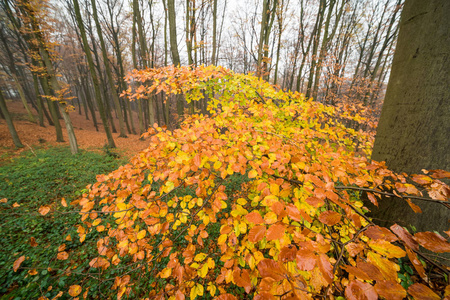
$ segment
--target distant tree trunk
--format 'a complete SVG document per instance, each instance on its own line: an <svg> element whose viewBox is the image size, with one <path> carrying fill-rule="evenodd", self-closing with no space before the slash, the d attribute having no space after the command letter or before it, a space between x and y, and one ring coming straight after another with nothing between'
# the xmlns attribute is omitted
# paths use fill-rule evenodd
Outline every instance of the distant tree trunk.
<svg viewBox="0 0 450 300"><path fill-rule="evenodd" d="M211 64L216 66L217 62L216 54L217 50L217 0L212 0L212 15L213 21L212 19L213 24L212 33L212 47Z"/></svg>
<svg viewBox="0 0 450 300"><path fill-rule="evenodd" d="M111 67L110 67L105 45L102 32L98 18L97 10L95 0L91 0L93 12L93 15L97 31L97 34L100 41L101 51L102 51L103 61L105 68L108 80L110 87L110 91L112 94L113 101L118 118L119 122L119 130L120 132L119 137L127 137L125 130L125 126L124 121L122 109L121 109L118 95L115 87L115 83L112 76Z"/></svg>
<svg viewBox="0 0 450 300"><path fill-rule="evenodd" d="M103 104L101 98L101 94L99 86L99 81L95 69L92 56L87 39L86 33L82 19L80 10L78 0L73 0L74 8L75 13L77 22L79 28L83 46L88 62L91 75L93 82L95 93L95 97L103 124L107 138L109 147L115 148L115 145L113 137L109 127L108 122Z"/></svg>
<svg viewBox="0 0 450 300"><path fill-rule="evenodd" d="M2 91L0 89L0 109L5 119L10 133L12 137L14 143L17 148L21 148L24 146L23 145L20 140L8 110L7 108L5 99L4 99Z"/></svg>
<svg viewBox="0 0 450 300"><path fill-rule="evenodd" d="M407 0L402 12L398 40L393 60L392 69L382 110L372 155L372 159L379 161L386 161L387 166L396 172L421 173L421 169L442 169L450 171L450 141L449 137L450 127L450 90L448 86L450 79L450 19L447 15L450 11L450 0ZM373 215L390 223L397 222L402 225L409 224L414 225L419 231L448 230L449 224L450 210L433 203L424 202L418 203L422 210L423 214L415 214L402 199L387 199L380 204L380 210L373 209Z"/></svg>
<svg viewBox="0 0 450 300"><path fill-rule="evenodd" d="M172 57L172 61L175 67L180 66L180 59L177 42L176 23L175 5L174 0L167 0L168 19L169 23L170 42L170 46ZM180 119L183 114L184 106L183 99L177 94L176 99L177 112Z"/></svg>

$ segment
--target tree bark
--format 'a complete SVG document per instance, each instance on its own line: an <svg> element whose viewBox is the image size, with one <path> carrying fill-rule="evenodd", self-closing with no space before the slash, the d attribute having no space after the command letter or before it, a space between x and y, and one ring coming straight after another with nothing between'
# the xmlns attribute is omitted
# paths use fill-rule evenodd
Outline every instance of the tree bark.
<svg viewBox="0 0 450 300"><path fill-rule="evenodd" d="M20 140L11 118L9 112L7 108L5 99L4 99L2 91L0 89L0 109L5 119L10 133L12 137L14 143L17 148L21 148L24 146L23 145Z"/></svg>
<svg viewBox="0 0 450 300"><path fill-rule="evenodd" d="M450 127L450 92L448 88L450 67L450 45L449 41L450 31L450 0L407 0L401 17L398 41L384 104L382 110L372 155L372 159L379 161L386 161L387 166L396 172L421 173L421 169L442 169L450 171L450 141L449 137ZM380 210L373 210L373 215L390 223L399 222L415 226L418 231L448 230L449 224L450 210L432 203L418 203L422 209L423 214L415 214L402 199L398 200L388 199L380 203Z"/></svg>

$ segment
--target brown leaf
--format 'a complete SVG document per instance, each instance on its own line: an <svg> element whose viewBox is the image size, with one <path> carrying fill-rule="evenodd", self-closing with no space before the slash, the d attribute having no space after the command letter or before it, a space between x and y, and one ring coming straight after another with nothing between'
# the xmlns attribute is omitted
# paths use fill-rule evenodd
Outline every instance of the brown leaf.
<svg viewBox="0 0 450 300"><path fill-rule="evenodd" d="M415 283L408 288L408 293L412 296L417 300L440 300L441 298L429 288L428 287L424 285L419 283Z"/></svg>
<svg viewBox="0 0 450 300"><path fill-rule="evenodd" d="M236 269L233 273L233 275L234 281L237 286L242 287L244 288L247 294L250 293L252 287L251 280L249 275L248 270L245 269L241 271L238 269Z"/></svg>
<svg viewBox="0 0 450 300"><path fill-rule="evenodd" d="M334 211L329 211L331 210L323 212L322 212L319 217L319 220L323 223L329 226L332 226L340 222L341 218L341 215L338 213Z"/></svg>
<svg viewBox="0 0 450 300"><path fill-rule="evenodd" d="M267 231L266 236L267 240L270 241L274 240L278 240L283 237L283 236L285 232L285 226L280 224L275 224L277 225L271 225Z"/></svg>
<svg viewBox="0 0 450 300"><path fill-rule="evenodd" d="M313 251L306 249L301 249L297 251L296 258L297 265L300 270L305 271L311 271L315 266L317 261L316 256Z"/></svg>
<svg viewBox="0 0 450 300"><path fill-rule="evenodd" d="M253 243L256 243L260 241L264 238L266 231L266 227L262 225L258 225L250 229L248 236L248 240Z"/></svg>
<svg viewBox="0 0 450 300"><path fill-rule="evenodd" d="M439 253L450 252L450 243L447 242L445 238L444 238L440 235L433 232L419 232L414 235L415 240L422 246L427 249L434 252Z"/></svg>
<svg viewBox="0 0 450 300"><path fill-rule="evenodd" d="M349 254L353 257L357 255L359 253L364 249L364 245L355 243L348 243L345 247Z"/></svg>
<svg viewBox="0 0 450 300"><path fill-rule="evenodd" d="M383 276L385 280L389 280L396 281L398 278L397 273L400 269L399 265L385 258L380 256L380 255L370 251L367 255L368 261L374 265L379 269Z"/></svg>
<svg viewBox="0 0 450 300"><path fill-rule="evenodd" d="M334 276L333 272L333 268L329 260L328 256L322 253L321 253L317 262L318 262L318 266L325 280L330 284L333 282Z"/></svg>
<svg viewBox="0 0 450 300"><path fill-rule="evenodd" d="M398 240L397 238L389 229L378 226L374 225L376 226L371 226L364 231L364 235L374 240L382 239L387 241L389 242L393 242Z"/></svg>
<svg viewBox="0 0 450 300"><path fill-rule="evenodd" d="M384 280L383 274L381 272L377 267L370 263L364 262L360 260L358 260L357 264L357 268L358 268L363 271L374 280L380 281L378 280Z"/></svg>
<svg viewBox="0 0 450 300"><path fill-rule="evenodd" d="M412 263L414 267L421 277L421 278L427 282L428 282L428 278L425 272L424 268L422 264L418 258L415 252L414 252L408 248L406 248L406 252L411 263Z"/></svg>
<svg viewBox="0 0 450 300"><path fill-rule="evenodd" d="M419 245L412 235L405 229L399 225L397 224L395 224L390 227L390 228L407 246L414 250L419 250Z"/></svg>
<svg viewBox="0 0 450 300"><path fill-rule="evenodd" d="M365 283L358 280L352 280L348 285L346 289L345 290L345 296L350 300L377 300L378 298L377 292L375 290L373 286L368 283Z"/></svg>
<svg viewBox="0 0 450 300"><path fill-rule="evenodd" d="M254 211L246 215L245 218L250 222L256 224L260 224L264 223L264 221L260 214L258 212Z"/></svg>
<svg viewBox="0 0 450 300"><path fill-rule="evenodd" d="M293 261L296 258L297 248L295 245L291 245L291 244L282 248L279 255L279 259L283 262Z"/></svg>
<svg viewBox="0 0 450 300"><path fill-rule="evenodd" d="M348 265L341 266L341 268L345 270L350 274L362 280L369 281L373 279L366 273L361 269L360 268Z"/></svg>
<svg viewBox="0 0 450 300"><path fill-rule="evenodd" d="M378 207L378 203L376 197L371 193L367 193L367 195L369 199L374 205Z"/></svg>
<svg viewBox="0 0 450 300"><path fill-rule="evenodd" d="M30 243L31 247L35 247L38 246L38 245L34 237L31 237L30 239Z"/></svg>
<svg viewBox="0 0 450 300"><path fill-rule="evenodd" d="M405 298L407 294L405 289L399 284L397 282L387 281L377 281L377 282L374 287L378 295L390 300L400 300Z"/></svg>
<svg viewBox="0 0 450 300"><path fill-rule="evenodd" d="M286 271L282 265L280 263L270 259L264 259L258 263L257 267L261 277L270 277L277 281L284 279L284 275Z"/></svg>
<svg viewBox="0 0 450 300"><path fill-rule="evenodd" d="M18 259L17 258L13 264L13 269L15 273L19 268L22 263L25 259L25 256L20 256Z"/></svg>

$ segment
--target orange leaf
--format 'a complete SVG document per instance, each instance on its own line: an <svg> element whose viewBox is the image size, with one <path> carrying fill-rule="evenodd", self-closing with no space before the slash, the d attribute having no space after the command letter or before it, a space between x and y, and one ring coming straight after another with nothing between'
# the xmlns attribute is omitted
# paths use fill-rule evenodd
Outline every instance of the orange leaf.
<svg viewBox="0 0 450 300"><path fill-rule="evenodd" d="M402 227L397 224L395 224L390 227L390 228L407 246L414 250L419 250L419 246L416 240L414 240L414 237L406 230Z"/></svg>
<svg viewBox="0 0 450 300"><path fill-rule="evenodd" d="M237 286L242 287L244 288L247 294L250 293L252 287L251 280L249 275L248 270L245 269L241 271L238 269L236 269L233 273L234 282L235 282Z"/></svg>
<svg viewBox="0 0 450 300"><path fill-rule="evenodd" d="M19 268L22 263L25 259L25 256L20 256L13 264L13 269L15 273Z"/></svg>
<svg viewBox="0 0 450 300"><path fill-rule="evenodd" d="M49 213L50 209L50 207L48 206L41 206L38 211L40 214L44 216Z"/></svg>
<svg viewBox="0 0 450 300"><path fill-rule="evenodd" d="M362 244L352 243L348 243L345 247L349 254L353 257L355 256L364 249L364 246Z"/></svg>
<svg viewBox="0 0 450 300"><path fill-rule="evenodd" d="M278 225L271 225L267 231L266 236L268 241L277 240L281 238L284 235L285 231L285 226L280 224L276 224Z"/></svg>
<svg viewBox="0 0 450 300"><path fill-rule="evenodd" d="M331 210L323 212L322 212L319 217L319 220L323 223L329 226L332 226L338 223L341 219L341 215L338 213L334 211L329 211Z"/></svg>
<svg viewBox="0 0 450 300"><path fill-rule="evenodd" d="M353 266L347 265L343 266L340 267L345 270L350 274L362 280L369 281L373 279L369 276L369 275L359 268Z"/></svg>
<svg viewBox="0 0 450 300"><path fill-rule="evenodd" d="M409 198L405 198L405 199L409 205L413 210L416 213L422 213L422 211L419 206L418 206L412 202Z"/></svg>
<svg viewBox="0 0 450 300"><path fill-rule="evenodd" d="M217 300L237 300L237 298L233 295L226 293L228 294L223 294L218 296L216 299Z"/></svg>
<svg viewBox="0 0 450 300"><path fill-rule="evenodd" d="M378 207L378 203L376 197L371 193L367 193L367 195L369 199L374 205Z"/></svg>
<svg viewBox="0 0 450 300"><path fill-rule="evenodd" d="M370 226L365 232L364 230L364 234L368 237L375 240L382 239L391 242L397 241L397 237L391 232L386 228L377 226Z"/></svg>
<svg viewBox="0 0 450 300"><path fill-rule="evenodd" d="M334 275L333 274L333 268L329 260L328 256L322 253L321 253L317 262L318 262L318 266L325 280L330 284L333 282Z"/></svg>
<svg viewBox="0 0 450 300"><path fill-rule="evenodd" d="M28 274L33 276L38 274L38 273L36 269L31 269L33 270L29 270L28 273Z"/></svg>
<svg viewBox="0 0 450 300"><path fill-rule="evenodd" d="M264 221L260 214L258 212L254 211L246 215L245 218L250 222L256 224L260 224L264 223Z"/></svg>
<svg viewBox="0 0 450 300"><path fill-rule="evenodd" d="M300 270L305 271L311 271L315 266L317 261L316 259L316 255L310 250L306 249L302 249L298 251L297 250L296 259L297 265Z"/></svg>
<svg viewBox="0 0 450 300"><path fill-rule="evenodd" d="M73 285L69 287L69 295L73 297L75 297L79 295L81 293L82 289L80 285Z"/></svg>
<svg viewBox="0 0 450 300"><path fill-rule="evenodd" d="M65 198L62 198L61 201L61 203L63 207L67 207L68 206L66 201Z"/></svg>
<svg viewBox="0 0 450 300"><path fill-rule="evenodd" d="M401 285L396 282L388 281L377 281L377 282L374 287L379 296L381 296L385 298L385 299L400 300L405 298L407 294L405 290Z"/></svg>
<svg viewBox="0 0 450 300"><path fill-rule="evenodd" d="M323 199L320 199L316 197L308 197L306 200L306 201L308 204L317 208L323 206L325 203Z"/></svg>
<svg viewBox="0 0 450 300"><path fill-rule="evenodd" d="M264 238L266 231L266 227L262 225L258 225L250 229L248 236L248 240L253 243L256 243L260 241Z"/></svg>
<svg viewBox="0 0 450 300"><path fill-rule="evenodd" d="M345 296L350 300L377 300L378 298L377 292L375 290L373 286L367 283L364 283L358 280L354 280L350 282L345 291Z"/></svg>
<svg viewBox="0 0 450 300"><path fill-rule="evenodd" d="M65 252L59 252L57 255L57 259L60 260L65 260L69 257L68 253L64 251Z"/></svg>
<svg viewBox="0 0 450 300"><path fill-rule="evenodd" d="M282 265L280 263L270 259L264 259L258 263L257 267L261 277L270 277L277 281L284 279L284 275L286 271Z"/></svg>
<svg viewBox="0 0 450 300"><path fill-rule="evenodd" d="M295 221L302 222L303 220L303 218L298 209L295 205L291 204L288 204L286 208L287 213L290 218Z"/></svg>
<svg viewBox="0 0 450 300"><path fill-rule="evenodd" d="M450 243L449 243L440 235L436 233L432 232L419 232L414 235L415 240L422 246L427 249L432 251L438 253L450 252Z"/></svg>
<svg viewBox="0 0 450 300"><path fill-rule="evenodd" d="M440 300L441 298L429 288L428 287L424 285L419 283L415 283L408 288L408 293L416 299L419 300Z"/></svg>
<svg viewBox="0 0 450 300"><path fill-rule="evenodd" d="M417 257L416 253L415 253L411 250L408 248L406 248L406 252L411 263L412 263L414 267L421 277L421 278L427 282L428 282L428 278L426 274L423 266L419 259Z"/></svg>

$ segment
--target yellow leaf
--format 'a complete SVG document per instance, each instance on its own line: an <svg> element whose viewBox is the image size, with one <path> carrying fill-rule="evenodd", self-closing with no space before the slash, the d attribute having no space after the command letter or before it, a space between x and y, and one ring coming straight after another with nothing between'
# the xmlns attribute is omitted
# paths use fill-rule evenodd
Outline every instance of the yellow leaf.
<svg viewBox="0 0 450 300"><path fill-rule="evenodd" d="M258 176L258 172L256 170L252 169L248 174L248 176L250 179L254 178Z"/></svg>
<svg viewBox="0 0 450 300"><path fill-rule="evenodd" d="M211 296L214 297L216 290L216 286L211 282L209 282L207 288L207 289L210 293Z"/></svg>
<svg viewBox="0 0 450 300"><path fill-rule="evenodd" d="M69 287L69 295L73 297L75 297L79 295L81 293L82 289L80 285L73 285Z"/></svg>
<svg viewBox="0 0 450 300"><path fill-rule="evenodd" d="M276 196L280 195L279 194L279 185L275 183L271 183L270 186L270 190L271 194L275 195Z"/></svg>
<svg viewBox="0 0 450 300"><path fill-rule="evenodd" d="M171 275L172 271L172 268L166 268L162 270L160 274L160 278L167 278Z"/></svg>
<svg viewBox="0 0 450 300"><path fill-rule="evenodd" d="M204 260L207 256L208 255L204 253L200 253L196 255L194 259L195 261L200 262Z"/></svg>
<svg viewBox="0 0 450 300"><path fill-rule="evenodd" d="M213 166L215 170L216 169L217 170L218 169L222 166L222 162L218 161L216 161Z"/></svg>
<svg viewBox="0 0 450 300"><path fill-rule="evenodd" d="M228 236L226 235L228 234L222 234L218 239L218 245L224 244L226 241Z"/></svg>
<svg viewBox="0 0 450 300"><path fill-rule="evenodd" d="M245 205L247 202L247 200L243 198L239 198L238 200L237 198L237 203L241 205Z"/></svg>
<svg viewBox="0 0 450 300"><path fill-rule="evenodd" d="M145 229L140 231L139 232L137 235L137 239L139 240L144 238L146 234L146 230Z"/></svg>
<svg viewBox="0 0 450 300"><path fill-rule="evenodd" d="M208 272L208 264L206 263L198 270L198 274L201 278L205 278Z"/></svg>
<svg viewBox="0 0 450 300"><path fill-rule="evenodd" d="M203 285L201 285L197 283L196 288L197 286L197 293L199 296L203 296L204 292L204 288Z"/></svg>
<svg viewBox="0 0 450 300"><path fill-rule="evenodd" d="M191 288L190 295L190 299L193 300L197 297L197 291L196 286L195 286Z"/></svg>
<svg viewBox="0 0 450 300"><path fill-rule="evenodd" d="M380 239L376 240L370 240L368 244L373 249L380 254L381 254L389 258L400 258L405 256L406 252L399 247L394 245L387 241L385 240Z"/></svg>

